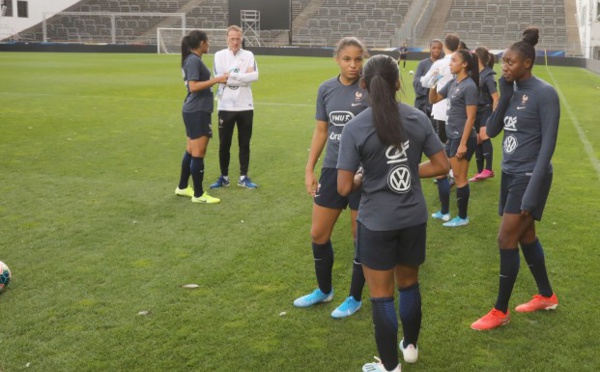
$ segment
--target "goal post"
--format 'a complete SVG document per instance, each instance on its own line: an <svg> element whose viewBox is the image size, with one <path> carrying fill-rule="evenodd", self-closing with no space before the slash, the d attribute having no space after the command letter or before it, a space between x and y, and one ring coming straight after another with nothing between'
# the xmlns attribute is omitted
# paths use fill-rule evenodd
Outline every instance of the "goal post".
<svg viewBox="0 0 600 372"><path fill-rule="evenodd" d="M219 50L227 47L227 29L215 29L193 28L167 28L159 27L157 30L157 54L177 54L181 53L181 42L183 37L194 30L200 30L206 32L209 38L211 53L213 53Z"/></svg>

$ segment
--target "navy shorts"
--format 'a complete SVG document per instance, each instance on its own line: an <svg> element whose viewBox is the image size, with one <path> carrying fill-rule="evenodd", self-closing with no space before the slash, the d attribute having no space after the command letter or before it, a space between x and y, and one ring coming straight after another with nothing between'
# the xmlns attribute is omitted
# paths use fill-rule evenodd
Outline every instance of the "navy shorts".
<svg viewBox="0 0 600 372"><path fill-rule="evenodd" d="M211 113L204 111L197 111L195 112L183 112L183 118L186 129L186 135L191 139L197 139L203 136L207 137L212 138L211 119Z"/></svg>
<svg viewBox="0 0 600 372"><path fill-rule="evenodd" d="M426 229L427 223L392 231L372 231L368 229L363 225L359 221L357 235L357 257L361 263L371 269L378 270L389 270L393 268L397 265L404 265L417 266L425 262L426 248Z"/></svg>
<svg viewBox="0 0 600 372"><path fill-rule="evenodd" d="M445 150L448 157L449 158L455 157L462 138L449 138L448 139L445 145ZM477 138L473 136L470 136L467 142L467 151L464 158L468 161L470 161L475 151L477 144Z"/></svg>
<svg viewBox="0 0 600 372"><path fill-rule="evenodd" d="M486 123L490 116L491 116L492 112L491 106L487 106L477 110L477 112L474 127L476 131L476 133L479 133L481 127L486 127Z"/></svg>
<svg viewBox="0 0 600 372"><path fill-rule="evenodd" d="M531 177L526 175L513 175L502 172L501 181L501 185L499 205L499 213L501 217L503 213L516 214L521 214L522 200L530 181ZM552 183L553 174L549 173L542 183L542 187L535 194L537 200L536 207L530 212L534 219L540 221L542 216Z"/></svg>
<svg viewBox="0 0 600 372"><path fill-rule="evenodd" d="M351 210L358 210L360 202L360 191L354 192L345 197L340 195L337 191L337 169L333 168L323 168L321 174L318 187L314 199L314 203L322 207L334 209L345 209L348 205Z"/></svg>

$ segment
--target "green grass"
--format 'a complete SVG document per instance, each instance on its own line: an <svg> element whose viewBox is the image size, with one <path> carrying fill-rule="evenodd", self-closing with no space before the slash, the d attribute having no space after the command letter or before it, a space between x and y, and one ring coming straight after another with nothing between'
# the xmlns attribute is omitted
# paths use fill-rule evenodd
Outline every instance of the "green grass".
<svg viewBox="0 0 600 372"><path fill-rule="evenodd" d="M193 205L188 199L174 197L185 140L180 111L184 93L177 56L104 54L0 53L0 259L12 268L14 279L0 298L0 371L180 371L231 370L254 371L358 370L377 353L373 337L370 302L356 316L337 322L328 315L348 293L353 255L347 212L343 214L332 238L335 247L334 284L338 295L333 303L306 309L293 308L293 299L315 288L309 235L311 202L304 189L304 168L314 124L314 105L318 84L337 73L337 65L329 58L276 57L258 56L261 77L254 87L256 106L250 175L262 187L250 191L235 186L212 193L223 200L219 205ZM469 329L470 323L493 307L497 288L498 256L496 244L499 177L471 186L470 226L456 230L444 229L435 220L429 223L427 260L421 271L424 319L420 340L421 357L416 365L403 364L404 371L594 371L599 369L600 267L596 251L600 237L600 181L564 105L568 106L600 159L600 132L596 128L600 96L600 77L581 69L555 67L536 66L534 73L559 87L565 97L555 164L554 183L543 221L536 226L545 248L550 279L561 301L558 311L513 316L511 324L496 331L479 333ZM523 259L510 307L527 300L537 289ZM205 186L218 177L218 139L212 140L207 153ZM425 179L424 188L431 212L437 208L435 185ZM500 140L495 139L495 169L499 174ZM238 167L236 146L232 150L232 175ZM412 87L408 84L403 101L413 102ZM197 290L179 288L186 283L200 284ZM410 61L407 69L416 69L416 61Z"/></svg>

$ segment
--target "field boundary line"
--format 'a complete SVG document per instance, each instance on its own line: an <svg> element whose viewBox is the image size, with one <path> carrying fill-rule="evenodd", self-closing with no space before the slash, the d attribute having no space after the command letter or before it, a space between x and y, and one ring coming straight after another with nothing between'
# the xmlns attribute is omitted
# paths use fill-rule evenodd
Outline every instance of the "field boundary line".
<svg viewBox="0 0 600 372"><path fill-rule="evenodd" d="M556 80L550 69L546 65L546 69L552 81L561 101L564 105L566 109L567 113L571 120L579 136L579 138L583 145L584 149L588 156L592 165L595 169L599 180L600 180L600 161L596 158L592 144L588 140L586 135L577 118L573 113L569 104L567 100L560 89L559 85Z"/></svg>

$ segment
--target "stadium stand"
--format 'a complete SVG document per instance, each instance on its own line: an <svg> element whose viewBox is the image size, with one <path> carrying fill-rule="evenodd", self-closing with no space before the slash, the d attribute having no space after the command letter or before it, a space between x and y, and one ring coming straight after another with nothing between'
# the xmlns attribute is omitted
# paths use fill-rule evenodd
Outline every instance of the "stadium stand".
<svg viewBox="0 0 600 372"><path fill-rule="evenodd" d="M294 30L293 40L295 45L304 46L331 46L344 36L359 36L369 48L384 48L392 46L395 40L396 32L413 0L380 0L362 1L340 0L325 0L314 15Z"/></svg>
<svg viewBox="0 0 600 372"><path fill-rule="evenodd" d="M567 40L565 6L564 0L545 0L534 3L528 0L452 0L452 4L443 29L443 34L450 32L456 32L465 43L471 48L481 45L496 49L502 49L511 43L520 39L522 31L529 25L536 25L540 30L541 38L538 45L538 49L561 50L567 50ZM426 40L421 39L421 43Z"/></svg>
<svg viewBox="0 0 600 372"><path fill-rule="evenodd" d="M381 48L396 47L404 41L407 27L412 29L409 46L426 47L432 37L441 37L448 32L456 32L472 48L482 44L492 49L500 49L520 38L520 34L525 27L532 24L540 27L541 37L539 47L554 50L568 50L570 45L578 44L577 37L568 36L567 24L573 23L565 11L566 0L444 0L292 0L292 34L287 30L260 30L262 45L271 46L289 45L290 39L295 46L332 47L341 37L352 35L362 38L369 48ZM181 18L164 16L140 17L138 13L185 13L185 27L205 29L222 29L228 27L228 0L83 0L64 11L69 12L89 12L89 15L57 15L46 20L47 40L55 42L104 43L132 43L155 44L157 27L183 27ZM18 34L18 41L44 41L42 25L37 25ZM430 7L427 19L416 27L414 17L407 17L407 13L420 16L425 13L418 8ZM105 15L92 15L100 12L118 12L119 16L113 19Z"/></svg>

